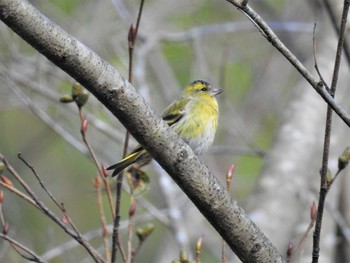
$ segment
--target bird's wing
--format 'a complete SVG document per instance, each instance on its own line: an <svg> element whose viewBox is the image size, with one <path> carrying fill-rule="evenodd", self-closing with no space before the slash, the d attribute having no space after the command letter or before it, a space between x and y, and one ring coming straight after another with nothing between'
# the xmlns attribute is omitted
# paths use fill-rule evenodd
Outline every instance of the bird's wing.
<svg viewBox="0 0 350 263"><path fill-rule="evenodd" d="M187 104L189 100L184 98L173 103L167 108L165 110L162 116L162 119L170 126L174 125L176 123L184 116L185 112L185 107Z"/></svg>

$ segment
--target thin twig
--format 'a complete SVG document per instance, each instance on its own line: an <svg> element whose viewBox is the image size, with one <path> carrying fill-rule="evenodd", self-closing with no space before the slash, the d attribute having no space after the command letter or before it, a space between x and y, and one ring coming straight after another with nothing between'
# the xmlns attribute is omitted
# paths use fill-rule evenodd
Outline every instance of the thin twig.
<svg viewBox="0 0 350 263"><path fill-rule="evenodd" d="M122 181L123 177L121 175L123 174L121 174L117 176L116 189L116 194L117 192L115 211L115 216L113 224L112 245L112 258L111 262L113 263L116 262L117 253L117 249L118 247L120 251L124 262L126 262L126 256L123 247L122 247L119 233L120 219L121 218L120 213L121 196L122 188Z"/></svg>
<svg viewBox="0 0 350 263"><path fill-rule="evenodd" d="M108 201L110 208L111 213L113 217L115 216L114 211L112 196L110 188L109 182L104 175L104 171L103 171L95 153L90 143L87 138L86 133L87 125L83 123L88 121L87 120L84 116L82 110L82 108L79 108L79 115L81 122L81 132L82 138L84 142L87 147L92 159L93 160L101 178L104 184L107 195Z"/></svg>
<svg viewBox="0 0 350 263"><path fill-rule="evenodd" d="M23 199L28 202L35 207L40 210L40 207L35 203L33 199L32 199L28 196L16 188L7 184L4 183L0 181L0 186L2 186L4 187L15 194L19 197Z"/></svg>
<svg viewBox="0 0 350 263"><path fill-rule="evenodd" d="M54 222L58 225L69 235L82 245L91 256L95 262L106 262L97 251L83 238L79 232L73 231L69 228L66 225L62 220L62 219L58 217L50 210L44 204L27 184L11 165L4 156L0 152L0 159L5 165L7 169L21 185L31 198L36 204L39 208L41 212L47 216Z"/></svg>
<svg viewBox="0 0 350 263"><path fill-rule="evenodd" d="M310 220L309 224L307 228L302 235L295 246L291 243L289 244L287 252L287 262L289 262L293 259L292 258L298 250L303 242L305 241L308 235L314 226L315 224L317 213L316 203L314 202L313 202L310 208Z"/></svg>
<svg viewBox="0 0 350 263"><path fill-rule="evenodd" d="M247 1L235 0L225 0L232 4L245 14L252 22L253 20L254 25L258 27L260 32L264 32L261 34L286 58L319 94L346 124L350 127L350 116L343 108L338 105L325 86L313 76L297 58L283 43L276 35L268 25L247 3Z"/></svg>
<svg viewBox="0 0 350 263"><path fill-rule="evenodd" d="M232 164L229 168L226 174L226 189L228 193L231 193L231 183L234 175L234 171L236 166L235 164ZM226 243L224 239L222 239L222 263L226 263Z"/></svg>
<svg viewBox="0 0 350 263"><path fill-rule="evenodd" d="M94 162L99 174L98 178L102 180L104 184L106 191L112 217L114 218L115 214L114 215L115 210L114 210L111 192L109 182L104 175L105 171L101 170L104 169L100 164L94 151L90 143L87 138L86 134L87 128L87 120L83 114L82 107L79 107L79 115L81 123L81 132L82 138L89 151L90 154ZM107 224L106 220L105 213L103 205L99 203L103 201L99 199L103 198L102 197L100 186L97 187L97 193L98 205L101 223L103 230ZM104 230L102 236L103 237L103 241L107 262L111 262L111 257L109 249L109 245L108 236L104 234L105 232Z"/></svg>
<svg viewBox="0 0 350 263"><path fill-rule="evenodd" d="M4 193L2 189L0 189L0 193L2 196L2 200L0 202L0 222L3 228L4 228L6 223L5 221L5 217L3 211L4 194Z"/></svg>
<svg viewBox="0 0 350 263"><path fill-rule="evenodd" d="M312 263L317 263L319 258L320 244L322 222L323 214L325 203L326 196L330 188L330 184L327 183L328 160L329 154L330 137L331 133L332 113L332 109L328 104L327 112L325 132L323 153L322 162L321 175L321 179L319 197L318 210L315 229L313 237L313 242ZM331 87L330 92L331 96L334 97L336 90L341 59L344 42L344 38L346 25L350 2L350 0L345 0L344 3L340 29L337 49L333 74Z"/></svg>
<svg viewBox="0 0 350 263"><path fill-rule="evenodd" d="M31 169L36 178L39 182L41 186L45 191L51 199L61 211L70 224L77 234L79 234L79 232L77 228L72 221L68 214L68 213L65 208L63 203L59 203L50 192L46 187L34 168L34 167L27 162L21 155L21 153L20 152L17 156L27 167ZM38 207L40 211L40 207L38 205Z"/></svg>
<svg viewBox="0 0 350 263"><path fill-rule="evenodd" d="M334 11L336 5L334 3L330 3L330 1L328 0L323 0L323 3L325 6L326 11L328 14L332 23L332 25L338 36L340 33L340 29L337 21L335 12ZM350 52L349 48L350 46L348 41L346 37L344 40L344 47L343 45L344 52L348 65L350 65Z"/></svg>
<svg viewBox="0 0 350 263"><path fill-rule="evenodd" d="M17 156L32 172L38 181L40 185L44 190L50 198L56 205L57 207L61 209L61 205L54 197L51 193L46 187L41 179L38 175L36 171L33 166L28 163L22 156L21 153L18 153Z"/></svg>
<svg viewBox="0 0 350 263"><path fill-rule="evenodd" d="M96 191L98 206L100 217L102 228L102 233L104 245L104 248L107 262L110 262L111 260L111 255L109 245L108 235L107 226L107 222L104 214L103 201L103 196L101 186L101 179L98 175L95 177L94 184Z"/></svg>
<svg viewBox="0 0 350 263"><path fill-rule="evenodd" d="M0 232L0 238L1 238L8 241L12 246L17 247L16 251L24 258L30 261L39 262L43 262L41 263L48 262L41 258L34 252L27 247L10 237ZM22 253L20 250L21 250L30 255L31 257L28 256Z"/></svg>
<svg viewBox="0 0 350 263"><path fill-rule="evenodd" d="M127 249L128 253L127 256L127 263L132 263L135 256L134 252L133 254L132 243L132 239L134 227L134 217L136 209L137 204L136 200L132 195L131 197L131 204L129 210L128 230Z"/></svg>
<svg viewBox="0 0 350 263"><path fill-rule="evenodd" d="M120 211L121 200L122 184L124 176L124 171L117 176L116 189L116 200L115 211L113 232L112 239L112 258L111 262L114 263L116 262L117 254L117 246L121 252L124 262L128 259L125 258L125 253L122 247L119 233ZM141 0L139 8L138 17L137 15L136 29L132 24L129 30L128 39L129 61L129 68L128 72L129 82L132 83L133 67L133 52L141 19L142 12L144 3L144 0ZM123 158L126 157L129 141L129 133L130 132L126 131L124 145L123 154ZM128 254L132 253L130 251Z"/></svg>
<svg viewBox="0 0 350 263"><path fill-rule="evenodd" d="M72 250L78 246L79 245L73 238L62 244L56 246L56 247L52 248L40 256L46 260L51 260L61 255L66 253L70 250ZM100 238L101 234L101 229L99 228L97 229L91 230L87 232L82 234L84 238L88 241L92 241L91 240ZM156 219L152 214L148 213L140 215L136 215L135 218L134 222L136 223L140 223L154 219ZM127 229L128 225L128 220L123 220L120 225L120 229L124 229L123 230ZM109 234L111 234L113 230L113 226L111 223L109 226L108 224L106 229ZM159 211L165 213L163 214L167 214L170 212L166 209L165 209L161 211Z"/></svg>
<svg viewBox="0 0 350 263"><path fill-rule="evenodd" d="M319 77L325 87L329 90L329 88L326 82L323 78L321 73L320 72L317 61L316 50L316 28L317 24L315 22L314 26L313 35L313 54L314 62L314 66Z"/></svg>

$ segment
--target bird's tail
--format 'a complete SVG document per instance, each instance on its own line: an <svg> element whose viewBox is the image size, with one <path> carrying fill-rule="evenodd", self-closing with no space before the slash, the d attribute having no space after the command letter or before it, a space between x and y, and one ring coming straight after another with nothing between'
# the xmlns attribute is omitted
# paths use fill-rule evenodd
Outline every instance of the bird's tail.
<svg viewBox="0 0 350 263"><path fill-rule="evenodd" d="M117 163L107 168L107 170L114 170L112 174L112 178L113 177L117 175L126 168L132 164L139 160L146 151L143 148L139 147L136 149L131 153L123 159Z"/></svg>

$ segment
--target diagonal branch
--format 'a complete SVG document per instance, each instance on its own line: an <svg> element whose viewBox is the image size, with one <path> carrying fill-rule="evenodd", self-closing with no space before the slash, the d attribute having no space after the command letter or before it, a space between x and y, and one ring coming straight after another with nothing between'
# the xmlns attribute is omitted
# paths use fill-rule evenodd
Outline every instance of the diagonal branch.
<svg viewBox="0 0 350 263"><path fill-rule="evenodd" d="M19 242L3 233L0 233L0 238L1 238L8 241L11 245L15 247L18 252L19 253L23 256L22 257L30 261L42 263L47 262L42 259L42 258L35 254L35 252L34 252ZM28 256L24 253L26 253L30 256Z"/></svg>
<svg viewBox="0 0 350 263"><path fill-rule="evenodd" d="M289 61L319 94L343 121L350 127L350 117L346 111L341 107L337 103L321 81L316 80L316 79L305 67L297 58L283 43L276 35L273 31L261 17L248 5L246 0L225 0L232 4L236 7L252 21L266 39L281 53L286 57Z"/></svg>
<svg viewBox="0 0 350 263"><path fill-rule="evenodd" d="M211 174L190 149L146 104L144 100L137 94L132 86L110 65L43 15L29 3L24 0L0 0L0 19L25 40L54 63L82 84L112 112L141 144L149 151L187 195L243 262L284 262L284 260L258 227L248 218L244 212L225 190L216 177Z"/></svg>

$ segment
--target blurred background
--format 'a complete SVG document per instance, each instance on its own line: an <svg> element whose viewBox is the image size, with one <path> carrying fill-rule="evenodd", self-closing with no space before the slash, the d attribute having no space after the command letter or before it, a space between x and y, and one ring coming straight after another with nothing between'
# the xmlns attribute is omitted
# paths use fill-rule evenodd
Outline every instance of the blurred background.
<svg viewBox="0 0 350 263"><path fill-rule="evenodd" d="M263 229L284 255L289 241L297 239L307 226L311 201L317 200L318 172L320 166L326 105L292 66L261 34L246 17L226 1L199 0L195 1L173 1L145 0L134 56L133 85L158 114L178 96L185 85L196 79L203 79L225 90L219 97L220 113L219 127L212 149L201 159L224 184L227 170L231 164L236 164L231 194ZM102 249L101 227L95 191L92 182L97 172L80 135L80 119L75 104L60 104L58 99L69 92L74 81L1 23L0 30L0 151L52 210L59 212L47 197L29 169L16 157L19 152L35 169L57 200L64 203L69 214L80 231L89 234L94 248ZM195 243L203 235L202 262L221 262L221 240L219 236L188 199L155 162L145 168L151 180L149 190L137 198L138 203L136 228L153 222L155 230L137 254L136 262L170 262L177 257L181 248L193 259ZM84 0L30 1L44 14L110 63L126 78L128 74L128 49L127 36L131 23L135 24L140 1L110 0L100 1ZM306 66L315 75L313 56L313 26L317 23L316 38L319 67L328 82L331 77L337 38L327 11L320 1L289 1L263 0L249 3L271 27L285 44ZM5 191L4 214L10 226L10 235L52 262L92 262L86 251L78 246L61 249L71 239L47 218L13 194ZM125 128L91 95L83 111L89 121L87 136L100 161L108 166L122 157ZM330 168L336 167L336 160L347 141L347 127L334 116L337 127L334 132L341 135L332 140ZM331 249L320 258L326 262L336 262L334 257L341 254L336 248L340 240L336 234L337 222L333 220L324 239ZM0 240L0 257L6 262L25 262L6 242ZM126 243L126 221L130 200L124 191L122 205L122 241ZM334 188L334 207L339 211L349 211L346 203L343 210L339 209L341 189ZM305 247L305 252L297 257L299 262L310 262L310 251ZM340 74L340 89L345 90L341 83L348 83L350 75ZM104 198L108 223L112 222L106 198ZM286 160L290 162L281 168L272 168ZM229 251L227 257L231 263L235 256ZM347 62L345 58L343 67L348 74ZM130 149L137 143L131 139ZM347 96L340 95L340 103Z"/></svg>

